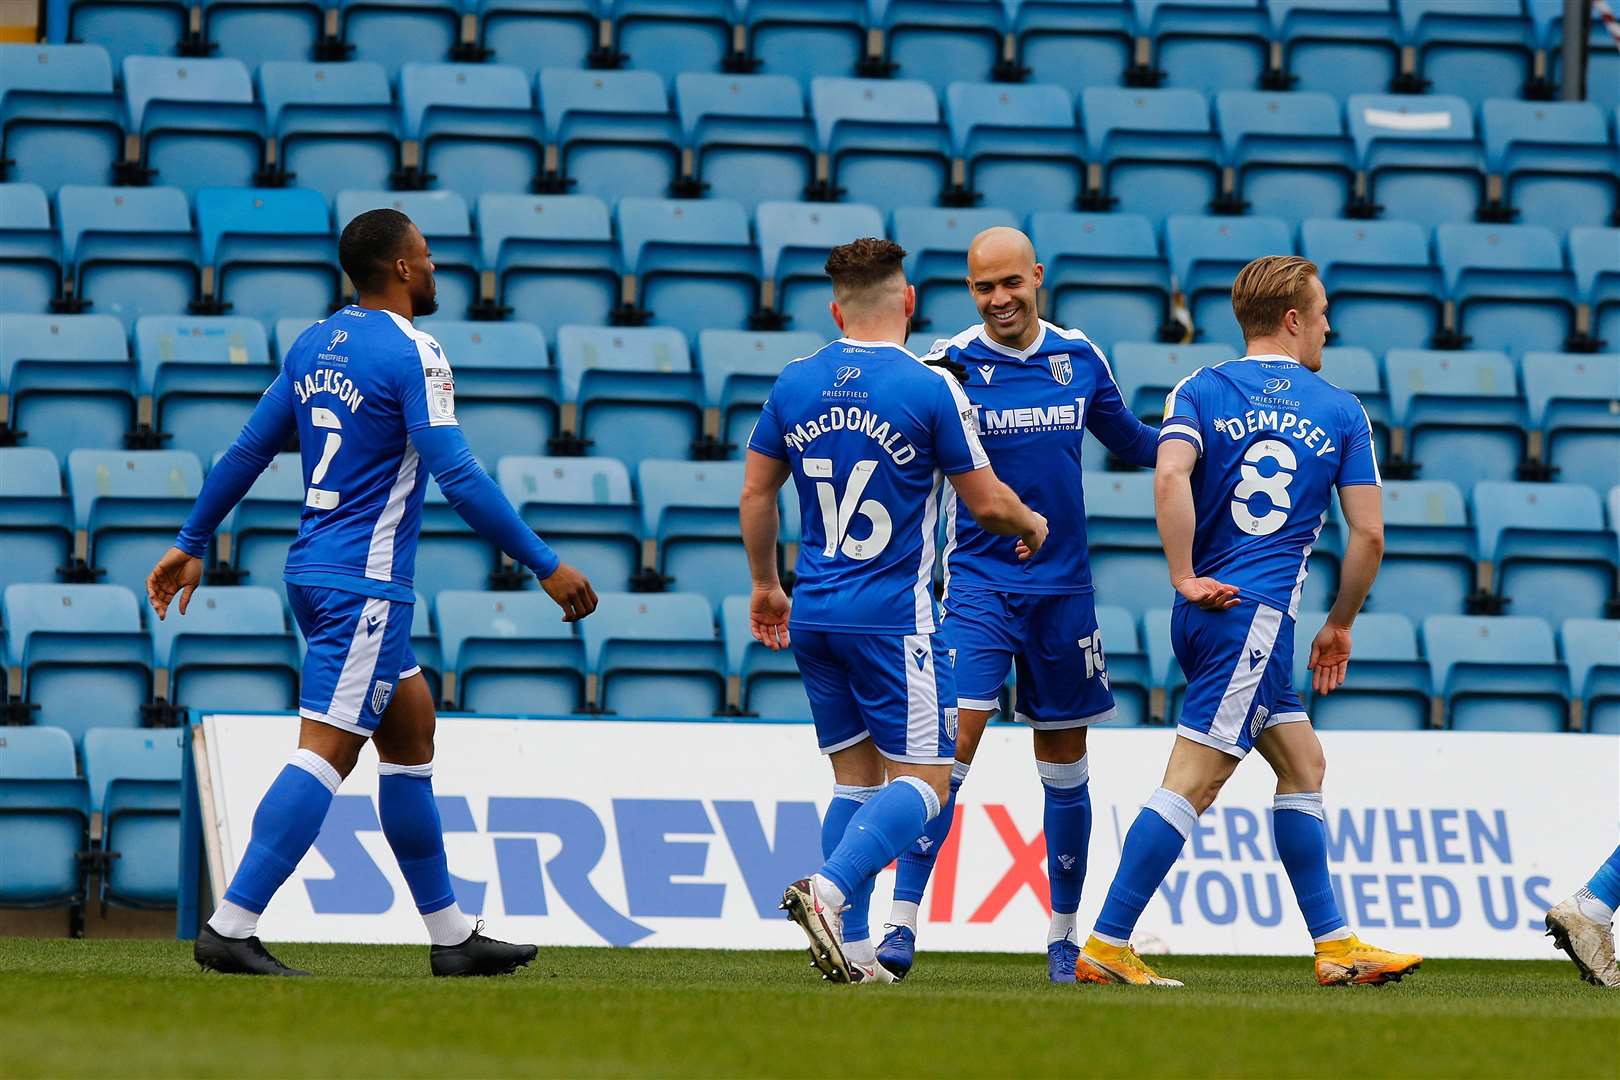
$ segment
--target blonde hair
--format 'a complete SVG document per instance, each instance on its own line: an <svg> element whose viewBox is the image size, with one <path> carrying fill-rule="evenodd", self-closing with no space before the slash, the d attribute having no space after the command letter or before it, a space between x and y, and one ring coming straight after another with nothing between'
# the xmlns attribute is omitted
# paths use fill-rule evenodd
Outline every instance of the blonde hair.
<svg viewBox="0 0 1620 1080"><path fill-rule="evenodd" d="M1290 255L1271 255L1250 261L1239 273L1232 286L1232 303L1234 314L1246 340L1252 340L1277 332L1288 310L1305 312L1312 299L1310 280L1319 274L1316 264L1302 257Z"/></svg>

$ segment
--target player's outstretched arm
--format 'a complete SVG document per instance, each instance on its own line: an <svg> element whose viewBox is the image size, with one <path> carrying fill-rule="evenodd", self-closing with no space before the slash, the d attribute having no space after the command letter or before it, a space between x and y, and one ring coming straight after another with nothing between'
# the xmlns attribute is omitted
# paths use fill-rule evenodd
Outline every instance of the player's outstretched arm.
<svg viewBox="0 0 1620 1080"><path fill-rule="evenodd" d="M753 584L750 608L750 627L754 638L775 651L789 645L788 621L791 603L781 585L777 564L777 543L779 531L778 493L792 471L788 462L751 449L746 455L744 481L739 503L740 526Z"/></svg>
<svg viewBox="0 0 1620 1080"><path fill-rule="evenodd" d="M958 496L971 513L975 522L987 531L1000 535L1015 535L1021 538L1018 553L1021 559L1031 558L1045 542L1048 532L1047 520L1021 501L1015 492L996 476L992 467L987 466L947 476Z"/></svg>
<svg viewBox="0 0 1620 1080"><path fill-rule="evenodd" d="M1312 688L1318 693L1329 693L1344 683L1351 651L1351 625L1366 599L1381 563L1384 546L1381 488L1375 484L1343 486L1339 488L1341 507L1349 529L1336 600L1323 627L1312 643L1308 667L1312 672Z"/></svg>
<svg viewBox="0 0 1620 1080"><path fill-rule="evenodd" d="M1109 451L1122 460L1148 469L1156 465L1159 430L1142 422L1127 406L1110 372L1108 378L1099 381L1093 400L1088 406L1085 421L1087 427Z"/></svg>
<svg viewBox="0 0 1620 1080"><path fill-rule="evenodd" d="M563 611L563 621L572 622L586 617L597 607L597 597L583 573L567 565L524 523L500 489L475 458L458 426L429 427L413 430L409 436L420 457L457 513L476 531L537 575L545 591Z"/></svg>
<svg viewBox="0 0 1620 1080"><path fill-rule="evenodd" d="M1195 575L1192 558L1192 542L1196 527L1196 510L1191 488L1191 474L1197 462L1197 449L1185 440L1167 438L1158 448L1154 488L1156 518L1168 563L1171 583L1176 590L1189 601L1207 610L1224 610L1238 604L1238 587Z"/></svg>

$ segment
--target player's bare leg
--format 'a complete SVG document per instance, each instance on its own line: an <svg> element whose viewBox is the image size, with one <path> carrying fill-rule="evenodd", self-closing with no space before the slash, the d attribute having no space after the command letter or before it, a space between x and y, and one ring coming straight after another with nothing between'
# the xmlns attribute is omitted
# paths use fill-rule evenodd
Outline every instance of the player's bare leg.
<svg viewBox="0 0 1620 1080"><path fill-rule="evenodd" d="M1043 827L1046 840L1051 913L1046 941L1049 980L1055 983L1073 983L1080 949L1076 925L1076 913L1087 866L1092 819L1086 726L1057 729L1036 729L1033 733L1033 749L1043 789Z"/></svg>

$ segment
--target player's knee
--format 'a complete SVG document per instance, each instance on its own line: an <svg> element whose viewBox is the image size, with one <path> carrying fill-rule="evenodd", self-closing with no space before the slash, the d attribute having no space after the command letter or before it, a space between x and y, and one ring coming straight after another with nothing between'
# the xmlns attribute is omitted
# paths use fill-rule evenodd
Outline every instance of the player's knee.
<svg viewBox="0 0 1620 1080"><path fill-rule="evenodd" d="M1291 770L1294 774L1292 778L1297 791L1322 791L1325 779L1326 767L1325 754L1318 743L1297 762L1292 763Z"/></svg>
<svg viewBox="0 0 1620 1080"><path fill-rule="evenodd" d="M1190 786L1192 790L1181 793L1200 815L1214 804L1224 784L1225 778L1210 778L1196 782Z"/></svg>

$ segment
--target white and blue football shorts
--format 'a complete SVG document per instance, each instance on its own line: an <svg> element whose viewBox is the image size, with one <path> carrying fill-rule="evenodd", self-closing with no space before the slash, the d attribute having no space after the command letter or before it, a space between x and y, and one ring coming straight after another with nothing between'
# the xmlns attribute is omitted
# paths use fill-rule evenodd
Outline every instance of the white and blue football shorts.
<svg viewBox="0 0 1620 1080"><path fill-rule="evenodd" d="M954 588L947 594L943 624L953 646L959 708L997 711L1000 692L1011 666L1016 674L1014 719L1041 731L1082 727L1114 719L1117 711L1108 680L1093 594L1020 594L973 588Z"/></svg>
<svg viewBox="0 0 1620 1080"><path fill-rule="evenodd" d="M1279 609L1244 600L1226 611L1207 611L1187 602L1174 607L1171 620L1172 647L1188 681L1177 734L1242 759L1265 729L1290 722L1308 722L1308 716L1292 682L1294 620Z"/></svg>
<svg viewBox="0 0 1620 1080"><path fill-rule="evenodd" d="M821 751L828 755L869 738L884 757L907 764L952 764L957 730L956 690L948 648L941 634L860 634L794 628L791 632L791 646L807 693Z"/></svg>
<svg viewBox="0 0 1620 1080"><path fill-rule="evenodd" d="M291 608L307 644L302 673L299 706L300 716L368 737L375 732L399 682L421 672L409 643L414 605L323 587L286 584Z"/></svg>

